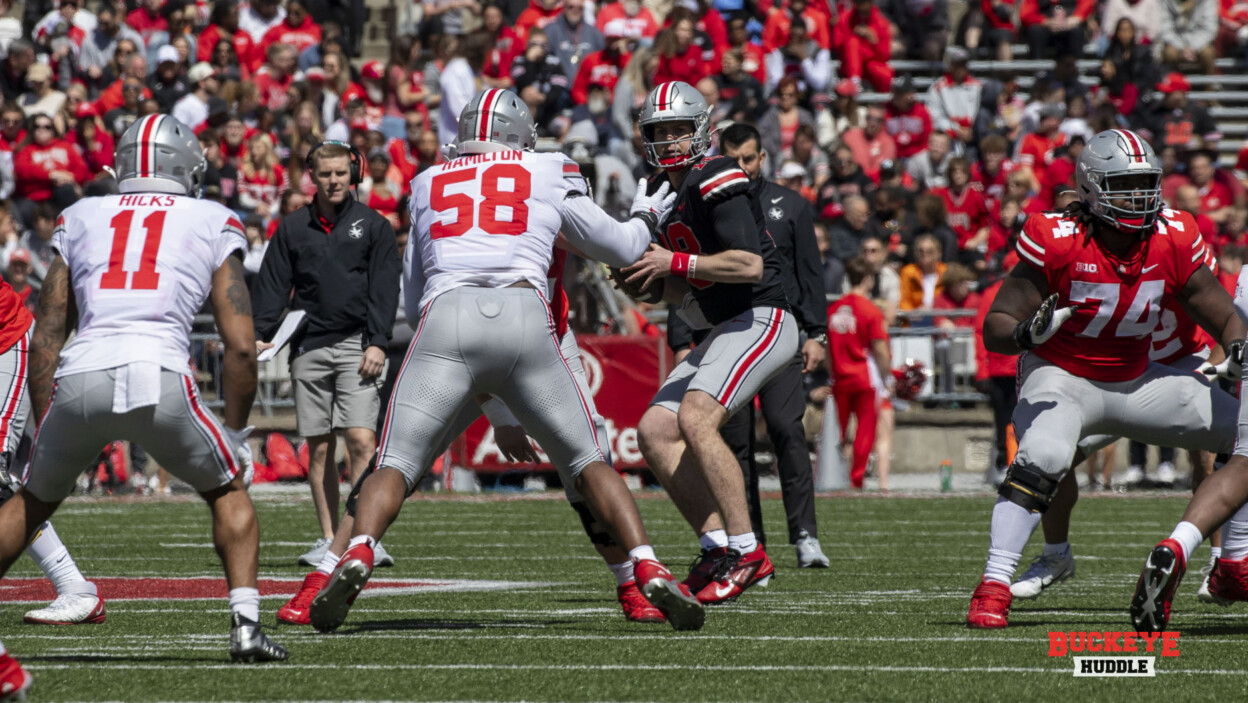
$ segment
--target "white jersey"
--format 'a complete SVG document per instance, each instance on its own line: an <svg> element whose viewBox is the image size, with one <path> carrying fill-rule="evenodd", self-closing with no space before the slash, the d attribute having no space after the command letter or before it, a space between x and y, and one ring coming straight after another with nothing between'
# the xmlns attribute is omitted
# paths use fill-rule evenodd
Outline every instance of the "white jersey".
<svg viewBox="0 0 1248 703"><path fill-rule="evenodd" d="M144 362L178 373L189 373L189 337L192 321L210 292L213 274L233 252L247 245L242 225L232 211L217 203L184 196L157 194L126 194L84 199L64 211L58 221L51 244L66 262L78 310L77 334L63 349L56 377Z"/></svg>
<svg viewBox="0 0 1248 703"><path fill-rule="evenodd" d="M445 291L464 286L500 288L524 281L541 291L546 288L553 247L561 228L572 244L587 255L615 266L627 265L641 257L649 243L649 231L639 219L619 223L593 204L577 164L561 153L538 153L509 150L462 156L424 171L412 180L410 205L414 235L406 251L404 284L411 304L414 292L420 291L419 310ZM415 308L409 307L409 315L415 320Z"/></svg>

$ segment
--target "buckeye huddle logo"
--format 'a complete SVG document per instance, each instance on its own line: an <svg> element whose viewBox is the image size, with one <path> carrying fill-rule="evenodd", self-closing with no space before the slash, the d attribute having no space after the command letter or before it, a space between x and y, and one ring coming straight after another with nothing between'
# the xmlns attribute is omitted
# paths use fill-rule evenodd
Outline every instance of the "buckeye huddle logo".
<svg viewBox="0 0 1248 703"><path fill-rule="evenodd" d="M1080 653L1098 655L1094 656L1074 656L1073 676L1108 677L1152 677L1156 675L1155 656L1139 656L1145 654L1155 654L1164 657L1178 657L1180 633L1176 631L1159 633L1129 632L1086 632L1049 632L1049 657L1062 657Z"/></svg>

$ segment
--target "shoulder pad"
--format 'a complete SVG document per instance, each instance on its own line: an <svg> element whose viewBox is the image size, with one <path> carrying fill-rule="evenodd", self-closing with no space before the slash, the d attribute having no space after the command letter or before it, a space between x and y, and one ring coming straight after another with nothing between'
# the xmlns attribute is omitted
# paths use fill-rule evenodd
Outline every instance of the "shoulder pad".
<svg viewBox="0 0 1248 703"><path fill-rule="evenodd" d="M1054 254L1069 250L1079 234L1080 227L1077 221L1061 213L1037 213L1030 216L1026 222L1018 240L1017 250L1022 260L1027 262L1038 268L1044 269L1046 262L1052 262Z"/></svg>
<svg viewBox="0 0 1248 703"><path fill-rule="evenodd" d="M704 160L695 166L691 174L697 174L696 186L701 199L708 203L720 202L735 195L748 192L750 181L735 159L724 157L714 157Z"/></svg>
<svg viewBox="0 0 1248 703"><path fill-rule="evenodd" d="M564 154L560 154L561 160L561 169L567 190L566 197L584 196L589 194L589 187L582 173L579 165L568 156Z"/></svg>
<svg viewBox="0 0 1248 703"><path fill-rule="evenodd" d="M1156 226L1158 235L1166 235L1177 249L1190 255L1193 262L1206 258L1209 252L1209 248L1204 241L1194 216L1189 213L1166 208L1160 214Z"/></svg>

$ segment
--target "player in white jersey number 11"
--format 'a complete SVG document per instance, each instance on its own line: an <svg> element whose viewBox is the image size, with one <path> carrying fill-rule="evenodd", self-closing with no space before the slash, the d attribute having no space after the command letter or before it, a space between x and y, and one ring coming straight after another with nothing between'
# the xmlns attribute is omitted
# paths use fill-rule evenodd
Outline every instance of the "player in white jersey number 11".
<svg viewBox="0 0 1248 703"><path fill-rule="evenodd" d="M416 333L402 366L383 424L375 471L361 484L350 544L327 583L311 602L311 624L322 631L338 628L373 570L373 547L398 514L407 495L444 444L446 431L464 406L483 393L496 396L510 408L617 542L629 551L641 591L676 630L701 628L704 609L656 558L634 502L622 478L609 467L598 443L593 415L561 350L556 321L545 298L552 251L560 232L578 252L617 267L640 259L672 201L665 188L651 196L640 189L627 222L616 222L593 203L578 167L561 153L535 154L536 133L526 106L512 91L488 90L471 99L460 115L454 158L417 176L412 183L412 235L405 280L423 290Z"/></svg>
<svg viewBox="0 0 1248 703"><path fill-rule="evenodd" d="M197 489L212 512L214 543L223 563L231 601L231 659L244 662L286 660L288 651L269 640L259 626L257 578L258 524L247 490L251 470L246 427L256 388L256 356L250 300L241 269L245 238L237 216L219 204L198 199L206 163L194 132L170 116L157 114L138 120L119 139L115 158L120 195L86 198L63 212L51 243L57 254L45 278L31 347L30 382L35 417L40 419L23 487L0 508L0 574L9 569L35 527L47 519L72 491L78 473L109 442L122 439L142 445L165 468ZM224 427L203 404L189 367L189 334L193 316L209 301L224 345Z"/></svg>

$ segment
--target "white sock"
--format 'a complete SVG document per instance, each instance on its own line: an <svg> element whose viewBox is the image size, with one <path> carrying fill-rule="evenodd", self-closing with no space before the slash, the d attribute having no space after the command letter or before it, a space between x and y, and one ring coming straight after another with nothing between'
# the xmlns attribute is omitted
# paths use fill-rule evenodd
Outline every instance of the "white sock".
<svg viewBox="0 0 1248 703"><path fill-rule="evenodd" d="M336 555L328 550L316 568L316 572L321 573L328 576L332 574L337 564L340 560L340 555Z"/></svg>
<svg viewBox="0 0 1248 703"><path fill-rule="evenodd" d="M1248 555L1248 503L1238 509L1236 513L1225 523L1222 529L1222 555L1229 560L1239 560Z"/></svg>
<svg viewBox="0 0 1248 703"><path fill-rule="evenodd" d="M360 535L351 539L347 549L349 549L361 544L366 544L370 549L374 548L377 543L377 540L370 536L366 535Z"/></svg>
<svg viewBox="0 0 1248 703"><path fill-rule="evenodd" d="M255 622L259 621L260 594L257 588L250 588L242 587L229 590L229 601L231 613L237 613L243 617Z"/></svg>
<svg viewBox="0 0 1248 703"><path fill-rule="evenodd" d="M1189 560L1192 553L1203 542L1203 537L1199 529L1192 522L1180 521L1169 537L1179 543L1185 563ZM1241 558L1233 556L1235 542L1227 537L1234 532L1234 521L1227 521L1228 529L1224 530L1223 547L1224 553L1228 554L1228 558ZM1241 533L1244 537L1242 543L1244 555L1248 555L1248 529ZM1241 527L1248 528L1248 523L1244 522Z"/></svg>
<svg viewBox="0 0 1248 703"><path fill-rule="evenodd" d="M1216 561L1221 557L1222 551L1222 547L1211 547L1211 563Z"/></svg>
<svg viewBox="0 0 1248 703"><path fill-rule="evenodd" d="M728 535L724 529L709 531L698 538L702 549L709 550L728 546L729 542Z"/></svg>
<svg viewBox="0 0 1248 703"><path fill-rule="evenodd" d="M2 644L4 643L0 642L0 656L4 656L7 655L7 648Z"/></svg>
<svg viewBox="0 0 1248 703"><path fill-rule="evenodd" d="M45 522L39 529L26 551L50 580L59 596L68 593L87 593L98 595L95 584L86 581L50 522Z"/></svg>
<svg viewBox="0 0 1248 703"><path fill-rule="evenodd" d="M994 507L990 524L990 546L988 559L983 579L1000 582L1008 586L1012 581L1026 544L1040 522L1041 516L1039 512L1034 513L999 496Z"/></svg>
<svg viewBox="0 0 1248 703"><path fill-rule="evenodd" d="M629 551L630 559L634 561L649 560L657 561L657 557L653 549L650 545L641 545Z"/></svg>
<svg viewBox="0 0 1248 703"><path fill-rule="evenodd" d="M754 533L752 531L738 535L732 535L728 537L728 544L729 548L734 550L741 554L748 554L754 551L758 548L758 543Z"/></svg>
<svg viewBox="0 0 1248 703"><path fill-rule="evenodd" d="M1046 542L1044 546L1044 553L1046 556L1051 555L1061 555L1067 553L1070 549L1069 541L1058 544L1051 544Z"/></svg>
<svg viewBox="0 0 1248 703"><path fill-rule="evenodd" d="M609 568L617 580L617 587L635 580L634 565L632 561L628 561L620 564L608 564Z"/></svg>

